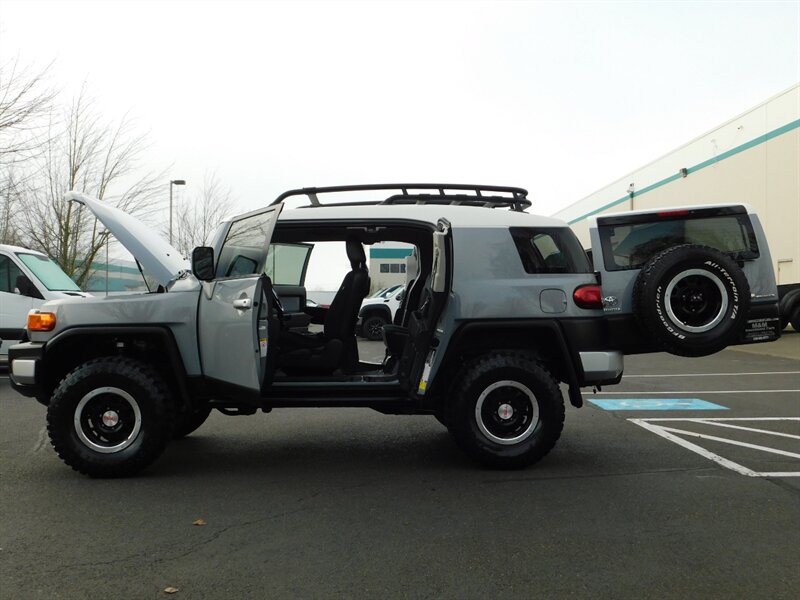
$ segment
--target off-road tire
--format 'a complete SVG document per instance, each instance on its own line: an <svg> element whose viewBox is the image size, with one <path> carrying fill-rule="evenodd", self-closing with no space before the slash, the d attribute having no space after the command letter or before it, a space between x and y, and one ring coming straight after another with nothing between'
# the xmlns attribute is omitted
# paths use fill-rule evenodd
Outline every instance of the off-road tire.
<svg viewBox="0 0 800 600"><path fill-rule="evenodd" d="M800 333L800 306L797 306L793 311L789 319L789 322L795 331L796 332Z"/></svg>
<svg viewBox="0 0 800 600"><path fill-rule="evenodd" d="M497 469L520 469L539 461L553 448L561 434L565 415L563 398L556 380L531 354L512 352L494 352L474 359L464 366L448 399L446 423L458 446L472 458L489 467ZM500 410L507 402L516 406L505 424L492 408L497 402ZM517 425L522 434L515 436L512 432ZM524 420L526 410L531 410L528 421ZM507 438L498 429L509 430Z"/></svg>
<svg viewBox="0 0 800 600"><path fill-rule="evenodd" d="M383 338L383 326L387 324L386 319L380 315L371 315L365 319L362 325L362 333L364 338L373 341L381 341Z"/></svg>
<svg viewBox="0 0 800 600"><path fill-rule="evenodd" d="M205 423L213 409L207 405L203 405L198 407L191 407L179 413L176 418L172 438L174 440L180 439L192 433Z"/></svg>
<svg viewBox="0 0 800 600"><path fill-rule="evenodd" d="M640 328L647 337L654 339L663 350L676 355L694 357L713 354L738 341L745 326L750 302L750 289L746 276L734 260L716 249L699 245L681 245L667 249L655 256L645 264L635 282L633 290L633 310Z"/></svg>
<svg viewBox="0 0 800 600"><path fill-rule="evenodd" d="M174 426L174 406L167 387L159 375L148 364L126 357L104 357L91 360L75 368L61 381L53 394L47 413L47 428L52 445L60 458L75 470L92 477L105 478L130 476L139 472L160 456L172 434ZM115 413L122 433L103 429L108 418L113 423ZM107 405L114 406L115 410L106 409L98 420L97 415ZM114 434L124 436L130 428L128 438L114 438ZM115 447L113 439L121 439ZM139 427L130 429L138 421Z"/></svg>

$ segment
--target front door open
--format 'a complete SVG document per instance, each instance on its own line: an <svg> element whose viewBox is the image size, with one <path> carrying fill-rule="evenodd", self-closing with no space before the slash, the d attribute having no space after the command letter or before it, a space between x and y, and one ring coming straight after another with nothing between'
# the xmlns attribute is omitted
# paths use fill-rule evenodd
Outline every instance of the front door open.
<svg viewBox="0 0 800 600"><path fill-rule="evenodd" d="M264 273L265 260L275 224L282 208L280 204L267 209L247 214L230 223L218 255L214 281L204 282L198 313L198 332L202 370L206 377L258 393L269 383L270 333L270 320L274 317L273 294L270 279Z"/></svg>

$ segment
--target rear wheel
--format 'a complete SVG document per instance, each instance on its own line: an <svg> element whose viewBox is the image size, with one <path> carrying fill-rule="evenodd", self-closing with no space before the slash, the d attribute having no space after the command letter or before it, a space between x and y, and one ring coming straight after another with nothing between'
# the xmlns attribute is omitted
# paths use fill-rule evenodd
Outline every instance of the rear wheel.
<svg viewBox="0 0 800 600"><path fill-rule="evenodd" d="M800 305L798 305L791 314L789 321L792 327L796 332L800 332Z"/></svg>
<svg viewBox="0 0 800 600"><path fill-rule="evenodd" d="M212 409L207 405L203 405L198 407L191 407L183 411L178 415L172 435L172 439L180 439L190 434L199 428L206 421L210 414Z"/></svg>
<svg viewBox="0 0 800 600"><path fill-rule="evenodd" d="M668 352L684 356L702 356L715 353L736 342L745 326L750 296L749 284L741 268L728 256L712 248L696 245L683 245L670 248L653 257L641 270L633 288L633 309L641 328Z"/></svg>
<svg viewBox="0 0 800 600"><path fill-rule="evenodd" d="M466 365L450 399L446 422L458 445L471 457L488 466L499 469L519 469L537 462L553 448L563 428L564 406L562 395L555 379L534 357L520 353L493 353L477 358Z"/></svg>
<svg viewBox="0 0 800 600"><path fill-rule="evenodd" d="M117 477L135 474L150 464L162 453L173 430L174 411L173 404L163 380L152 368L141 362L126 357L106 357L92 360L76 368L63 379L53 394L47 413L47 426L52 445L61 459L77 471L93 477Z"/></svg>

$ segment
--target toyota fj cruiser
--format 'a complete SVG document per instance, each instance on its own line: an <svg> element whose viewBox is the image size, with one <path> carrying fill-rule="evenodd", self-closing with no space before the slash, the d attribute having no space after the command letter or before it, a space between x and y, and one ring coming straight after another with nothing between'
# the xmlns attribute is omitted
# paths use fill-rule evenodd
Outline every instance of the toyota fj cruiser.
<svg viewBox="0 0 800 600"><path fill-rule="evenodd" d="M524 189L494 186L398 184L288 190L269 206L224 222L210 247L195 248L190 264L142 223L105 203L74 192L66 197L89 208L161 285L156 292L134 296L54 300L29 314L26 342L10 348L13 388L46 404L49 437L58 455L77 471L100 478L136 474L161 454L169 440L189 434L203 423L213 408L230 416L287 407L368 407L387 414L432 414L448 428L458 445L475 460L496 468L521 468L536 462L551 450L561 434L565 412L560 383L574 407L582 406L581 387L608 385L621 381L624 354L664 351L687 356L709 355L733 344L770 341L779 337L778 299L768 246L758 216L744 205L626 213L596 218L591 227L593 265L565 222L525 213L531 204ZM380 364L360 359L355 333L359 308L370 287L364 246L384 241L401 242L414 246L419 269L410 279L394 321L384 327L385 358ZM306 306L305 271L315 242L341 241L351 265L328 309ZM284 211L285 201L308 198L308 207ZM303 329L309 320L323 327L317 334ZM357 194L370 194L369 202L352 202Z"/></svg>

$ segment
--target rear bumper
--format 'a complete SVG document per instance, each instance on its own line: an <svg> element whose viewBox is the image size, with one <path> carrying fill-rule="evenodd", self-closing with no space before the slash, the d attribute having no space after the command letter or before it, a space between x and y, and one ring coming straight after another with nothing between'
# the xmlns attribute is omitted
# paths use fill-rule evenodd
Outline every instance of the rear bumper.
<svg viewBox="0 0 800 600"><path fill-rule="evenodd" d="M584 374L583 385L610 385L620 382L624 368L624 356L622 352L616 351L581 351L579 355Z"/></svg>
<svg viewBox="0 0 800 600"><path fill-rule="evenodd" d="M8 355L9 359L9 379L14 390L27 397L38 397L41 390L39 373L44 351L44 343L26 342L10 346Z"/></svg>

